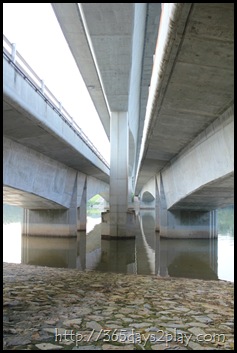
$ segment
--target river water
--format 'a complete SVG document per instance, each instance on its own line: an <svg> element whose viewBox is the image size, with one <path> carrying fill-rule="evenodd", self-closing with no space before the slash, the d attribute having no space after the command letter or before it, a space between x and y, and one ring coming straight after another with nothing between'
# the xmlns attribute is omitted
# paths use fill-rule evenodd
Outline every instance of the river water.
<svg viewBox="0 0 237 353"><path fill-rule="evenodd" d="M81 270L92 270L135 274L192 278L211 280L220 279L234 282L234 236L227 231L218 234L218 239L170 239L162 238L154 231L155 227L154 220L149 213L143 212L139 217L139 225L136 229L136 238L127 240L101 240L101 219L100 212L93 214L88 213L87 220L87 232L79 231L76 238L21 236L21 222L4 221L3 228L3 262L22 263L53 267L74 268Z"/></svg>

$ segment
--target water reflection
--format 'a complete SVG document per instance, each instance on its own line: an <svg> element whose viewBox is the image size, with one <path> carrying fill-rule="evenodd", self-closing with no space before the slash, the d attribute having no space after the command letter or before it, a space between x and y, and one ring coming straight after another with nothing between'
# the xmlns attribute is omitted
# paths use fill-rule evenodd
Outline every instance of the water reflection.
<svg viewBox="0 0 237 353"><path fill-rule="evenodd" d="M76 266L77 245L76 238L56 237L50 237L30 236L22 235L22 241L21 262L25 264L45 266L53 267L70 268L75 268Z"/></svg>
<svg viewBox="0 0 237 353"><path fill-rule="evenodd" d="M144 211L139 214L135 228L136 238L127 240L107 240L101 239L101 223L95 225L88 233L80 231L77 236L73 238L57 237L46 237L22 236L22 263L54 267L77 268L80 270L94 270L108 272L131 273L136 274L166 276L210 279L218 279L217 239L172 239L160 238L159 234L155 232L155 216L153 211Z"/></svg>
<svg viewBox="0 0 237 353"><path fill-rule="evenodd" d="M177 277L212 279L218 279L217 256L218 243L217 239L180 239L160 238L159 234L154 232L155 226L155 216L154 211L150 210L151 211L143 211L140 216L141 231L143 244L149 264L150 273L164 277L168 276ZM143 272L144 265L137 268Z"/></svg>

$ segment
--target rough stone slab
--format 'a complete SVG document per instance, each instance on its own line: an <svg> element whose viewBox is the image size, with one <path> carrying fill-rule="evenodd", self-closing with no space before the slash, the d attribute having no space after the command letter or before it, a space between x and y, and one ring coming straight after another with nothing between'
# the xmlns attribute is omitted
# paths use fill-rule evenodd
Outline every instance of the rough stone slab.
<svg viewBox="0 0 237 353"><path fill-rule="evenodd" d="M9 264L3 263L3 304L17 299L20 305L15 306L3 305L3 349L33 350L34 348L44 350L46 346L35 346L41 344L52 344L54 350L59 344L61 349L73 350L87 349L82 347L91 347L90 350L113 349L119 350L126 349L133 350L135 345L137 349L146 350L197 349L201 350L218 349L234 349L234 334L233 330L234 316L234 284L224 281L212 281L185 279L153 280L153 276L133 275L127 275L115 273L110 273L78 271L78 269L64 269L18 264ZM209 334L223 332L225 339L224 343L197 342L195 335L205 332ZM185 302L174 298L173 294L178 292L181 288L185 288L185 293L193 293L190 297L186 297ZM173 335L172 341L166 343L158 340L162 338L162 332L166 332L168 336ZM146 304L151 305L154 311L150 312L144 310L144 300L147 295ZM75 305L64 299L68 297L74 299L78 296ZM110 283L110 291L104 291L104 283ZM181 310L177 313L175 309L184 307L191 310ZM51 298L47 295L53 287L54 291ZM17 298L12 299L10 294L17 292ZM222 306L221 302L229 302L229 307ZM60 335L55 342L55 332L62 336L59 342ZM205 325L205 322L208 316L212 321ZM182 324L186 325L184 330L177 328ZM187 347L188 341L185 335L192 336ZM179 337L183 335L183 341L174 340ZM201 296L198 292L201 288L203 292ZM65 322L76 326L66 326ZM153 339L148 338L148 334L153 335ZM90 284L99 284L92 288ZM83 295L77 295L83 289ZM74 324L80 322L79 328ZM120 301L116 299L119 293ZM140 304L134 304L135 299ZM144 336L139 340L139 334ZM131 338L134 333L134 342ZM73 333L72 338L69 331Z"/></svg>
<svg viewBox="0 0 237 353"><path fill-rule="evenodd" d="M41 350L54 350L63 349L63 347L62 346L54 345L50 343L43 343L39 344L34 345Z"/></svg>

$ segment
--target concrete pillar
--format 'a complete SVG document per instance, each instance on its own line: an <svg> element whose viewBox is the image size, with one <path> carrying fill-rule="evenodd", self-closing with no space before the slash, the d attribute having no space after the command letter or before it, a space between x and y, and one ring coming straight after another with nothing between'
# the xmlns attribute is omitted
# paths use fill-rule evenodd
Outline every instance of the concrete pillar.
<svg viewBox="0 0 237 353"><path fill-rule="evenodd" d="M217 220L217 210L214 210L210 211L210 237L212 238L216 238L218 237Z"/></svg>
<svg viewBox="0 0 237 353"><path fill-rule="evenodd" d="M165 194L163 185L162 176L160 173L157 177L156 182L156 227L156 231L160 232L161 237L162 236L166 236L167 232L168 213L167 208Z"/></svg>
<svg viewBox="0 0 237 353"><path fill-rule="evenodd" d="M77 221L78 219L77 230L80 231L86 231L87 215L87 181L85 178L85 181L81 199L80 206L77 210Z"/></svg>
<svg viewBox="0 0 237 353"><path fill-rule="evenodd" d="M111 116L110 131L111 144L110 175L110 198L109 227L109 235L113 237L126 237L128 202L128 116L127 112L112 112Z"/></svg>
<svg viewBox="0 0 237 353"><path fill-rule="evenodd" d="M160 232L160 199L158 185L157 178L155 178L155 232L161 233Z"/></svg>
<svg viewBox="0 0 237 353"><path fill-rule="evenodd" d="M70 208L69 206L68 213L68 219L69 231L69 235L76 236L77 234L77 174L74 183L72 194Z"/></svg>

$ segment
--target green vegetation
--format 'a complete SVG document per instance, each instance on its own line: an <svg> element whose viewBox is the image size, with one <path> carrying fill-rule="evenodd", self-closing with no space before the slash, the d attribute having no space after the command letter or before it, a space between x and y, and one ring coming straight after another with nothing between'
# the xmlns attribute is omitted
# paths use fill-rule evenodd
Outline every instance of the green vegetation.
<svg viewBox="0 0 237 353"><path fill-rule="evenodd" d="M100 205L102 200L101 196L97 194L98 195L93 196L89 201L88 199L87 206L88 207L96 207L96 205Z"/></svg>
<svg viewBox="0 0 237 353"><path fill-rule="evenodd" d="M94 196L89 200L88 199L87 206L87 216L94 218L96 218L100 217L104 202L103 198L99 195L98 194Z"/></svg>
<svg viewBox="0 0 237 353"><path fill-rule="evenodd" d="M103 210L96 208L92 209L94 208L90 209L87 209L87 216L94 218L97 218L101 216L101 211Z"/></svg>
<svg viewBox="0 0 237 353"><path fill-rule="evenodd" d="M217 211L217 216L218 228L218 232L222 234L227 234L227 233L234 236L234 206L230 206L225 208L219 209Z"/></svg>

